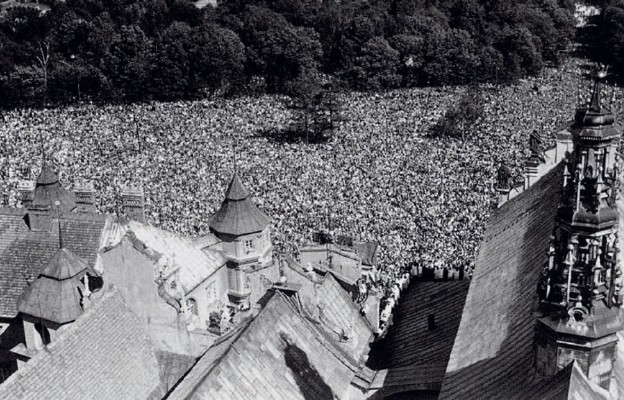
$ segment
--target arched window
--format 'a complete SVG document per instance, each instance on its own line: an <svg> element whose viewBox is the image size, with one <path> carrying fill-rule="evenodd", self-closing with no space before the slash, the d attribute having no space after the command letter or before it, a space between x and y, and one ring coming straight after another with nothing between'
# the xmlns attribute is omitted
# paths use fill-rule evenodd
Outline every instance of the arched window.
<svg viewBox="0 0 624 400"><path fill-rule="evenodd" d="M192 298L188 298L186 302L186 305L189 312L194 315L197 315L197 307L196 300Z"/></svg>

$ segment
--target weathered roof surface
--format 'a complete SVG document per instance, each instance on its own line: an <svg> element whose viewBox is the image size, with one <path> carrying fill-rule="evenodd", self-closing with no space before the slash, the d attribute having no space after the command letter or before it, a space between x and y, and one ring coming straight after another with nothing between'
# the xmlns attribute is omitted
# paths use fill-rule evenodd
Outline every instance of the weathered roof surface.
<svg viewBox="0 0 624 400"><path fill-rule="evenodd" d="M237 174L235 174L226 192L226 196L219 210L210 218L209 225L214 232L236 236L248 234L261 231L270 224L270 218L260 211L252 201L248 192L244 187Z"/></svg>
<svg viewBox="0 0 624 400"><path fill-rule="evenodd" d="M402 295L394 312L394 323L385 337L373 346L368 364L374 369L392 369L388 376L404 383L416 378L423 380L423 373L413 374L412 368L430 372L427 376L430 384L440 387L459 325L470 282L468 279L459 281L414 281ZM428 330L428 317L432 313L435 317L435 329ZM401 371L409 373L400 375ZM401 367L411 367L405 370Z"/></svg>
<svg viewBox="0 0 624 400"><path fill-rule="evenodd" d="M174 386L196 362L196 358L191 356L173 353L166 351L157 351L155 352L160 368L160 380L163 386L164 391L168 391L174 387Z"/></svg>
<svg viewBox="0 0 624 400"><path fill-rule="evenodd" d="M52 224L53 228L50 232L30 230L24 220L24 211L19 209L0 208L0 317L14 317L17 313L16 303L18 298L26 287L41 273L42 268L52 258L59 248L58 224L56 220ZM61 216L61 228L64 247L71 251L77 256L85 260L90 266L94 266L106 223L107 217L99 214L81 213L66 213Z"/></svg>
<svg viewBox="0 0 624 400"><path fill-rule="evenodd" d="M65 247L59 249L45 266L41 272L41 275L58 280L68 279L75 276L89 268L88 264L83 260L78 257L72 252Z"/></svg>
<svg viewBox="0 0 624 400"><path fill-rule="evenodd" d="M220 252L207 250L202 251L191 239L179 236L177 234L135 221L130 221L128 227L135 239L143 243L146 248L159 257L159 262L164 268L165 276L171 271L178 270L178 279L184 293L188 293L197 287L202 282L225 264L227 260Z"/></svg>
<svg viewBox="0 0 624 400"><path fill-rule="evenodd" d="M537 379L533 371L533 343L537 297L536 289L545 257L545 247L553 230L563 180L563 165L560 164L545 175L528 190L506 203L491 216L476 263L475 271L467 297L461 321L447 368L440 399L523 398L530 379Z"/></svg>
<svg viewBox="0 0 624 400"><path fill-rule="evenodd" d="M168 399L294 399L325 399L340 398L344 396L355 374L355 368L344 360L334 344L317 328L316 324L303 316L295 301L278 291L255 318L232 341L221 347L217 345L209 350L170 395ZM204 362L204 357L210 358Z"/></svg>
<svg viewBox="0 0 624 400"><path fill-rule="evenodd" d="M61 247L43 269L39 277L30 285L24 291L17 301L18 312L57 323L62 324L76 320L82 314L81 295L78 289L83 290L84 285L79 280L88 272L95 276L94 271L82 260L77 257L69 250Z"/></svg>
<svg viewBox="0 0 624 400"><path fill-rule="evenodd" d="M249 193L242 183L239 176L236 171L226 192L225 198L229 200L233 200L235 201L239 200L243 200L249 197L250 195Z"/></svg>
<svg viewBox="0 0 624 400"><path fill-rule="evenodd" d="M311 281L303 282L302 289L299 294L302 306L308 316L317 321L331 342L335 343L343 352L344 356L354 365L361 365L362 358L368 355L370 349L369 344L373 335L373 329L366 319L362 315L350 296L340 285L332 275L328 274L321 284L316 284ZM349 341L340 342L340 336L344 333L349 336ZM304 290L306 286L310 290Z"/></svg>
<svg viewBox="0 0 624 400"><path fill-rule="evenodd" d="M58 177L50 165L44 162L42 169L37 179L34 194L33 201L31 207L48 207L55 212L59 209L64 213L76 209L76 199L74 194L60 186Z"/></svg>
<svg viewBox="0 0 624 400"><path fill-rule="evenodd" d="M78 320L60 332L48 346L37 354L21 368L0 385L0 396L3 400L24 399L145 399L155 395L161 397L164 393L161 387L158 360L137 317L131 312L118 292L113 290L94 303Z"/></svg>

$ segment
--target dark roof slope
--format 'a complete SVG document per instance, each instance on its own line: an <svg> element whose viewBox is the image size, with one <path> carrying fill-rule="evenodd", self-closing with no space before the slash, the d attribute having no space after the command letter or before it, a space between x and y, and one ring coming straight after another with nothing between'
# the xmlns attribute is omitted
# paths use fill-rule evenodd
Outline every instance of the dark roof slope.
<svg viewBox="0 0 624 400"><path fill-rule="evenodd" d="M84 286L80 280L88 272L93 276L97 275L85 262L77 257L69 250L61 247L43 269L40 276L24 290L23 294L18 299L17 304L18 312L57 323L62 324L76 320L83 313L80 290L84 292Z"/></svg>
<svg viewBox="0 0 624 400"><path fill-rule="evenodd" d="M209 362L204 363L201 359L167 399L183 399L191 397L198 399L328 399L344 396L355 374L354 367L345 362L333 343L322 334L313 322L304 317L295 302L278 291L256 317L232 342L220 347L218 343L213 349L220 354L214 356L211 349L202 358L209 357Z"/></svg>
<svg viewBox="0 0 624 400"><path fill-rule="evenodd" d="M155 395L161 397L165 392L161 389L158 360L139 319L130 310L117 290L113 290L94 303L78 320L59 333L47 347L39 352L21 368L0 385L0 396L3 400L24 399L82 399L91 398L116 400L121 399L145 399Z"/></svg>
<svg viewBox="0 0 624 400"><path fill-rule="evenodd" d="M447 364L459 325L463 308L470 283L469 279L460 281L414 281L402 295L394 312L394 323L385 337L374 345L371 352L370 363L374 369L396 368L406 366L419 366L425 369L429 366ZM436 328L431 331L428 327L428 317L430 313L434 315ZM440 385L445 373L441 370L442 374L437 378Z"/></svg>
<svg viewBox="0 0 624 400"><path fill-rule="evenodd" d="M235 174L226 192L226 197L222 204L220 209L210 218L209 225L214 232L236 236L248 234L261 231L269 225L270 221L269 217L262 213L252 201L248 192L244 187L237 174Z"/></svg>
<svg viewBox="0 0 624 400"><path fill-rule="evenodd" d="M250 195L249 193L242 183L239 176L237 172L236 172L233 177L227 190L225 198L228 200L235 200L233 201L243 200L249 197Z"/></svg>
<svg viewBox="0 0 624 400"><path fill-rule="evenodd" d="M553 230L563 180L563 164L551 170L528 190L506 203L492 214L481 246L458 332L448 365L440 399L526 398L526 388L536 383L531 379L538 379L533 372L533 340L537 299L536 289L545 257L545 247Z"/></svg>
<svg viewBox="0 0 624 400"><path fill-rule="evenodd" d="M14 317L17 313L16 303L18 298L26 287L41 273L42 268L53 256L59 247L58 223L54 221L52 232L38 231L31 231L24 220L24 211L19 209L0 208L0 317ZM94 266L106 220L106 216L86 213L66 213L61 216L61 227L64 247L70 250L77 256L86 261L90 266Z"/></svg>
<svg viewBox="0 0 624 400"><path fill-rule="evenodd" d="M64 213L76 209L76 199L74 194L60 186L58 177L49 164L44 162L42 169L37 179L34 194L33 201L31 207L38 208L49 208L54 211L58 209Z"/></svg>

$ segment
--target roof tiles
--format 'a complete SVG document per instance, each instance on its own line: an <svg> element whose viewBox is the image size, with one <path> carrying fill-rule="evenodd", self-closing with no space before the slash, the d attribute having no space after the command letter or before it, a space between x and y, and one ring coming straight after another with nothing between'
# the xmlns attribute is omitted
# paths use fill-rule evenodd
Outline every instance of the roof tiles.
<svg viewBox="0 0 624 400"><path fill-rule="evenodd" d="M16 303L18 298L26 287L41 273L42 269L54 255L59 247L58 223L54 221L51 232L41 231L31 231L24 220L24 210L3 208L0 211L0 317L14 317L17 313ZM85 260L89 266L94 266L96 261L107 217L99 214L79 213L66 213L61 216L61 228L64 247L70 250L77 256Z"/></svg>
<svg viewBox="0 0 624 400"><path fill-rule="evenodd" d="M270 218L260 211L252 201L248 192L244 187L237 174L235 174L226 193L226 197L222 204L220 209L210 218L209 227L215 232L234 236L238 236L263 231L270 223Z"/></svg>
<svg viewBox="0 0 624 400"><path fill-rule="evenodd" d="M527 387L535 383L530 381L534 377L532 365L535 318L534 312L537 299L536 289L545 257L545 248L553 229L563 180L563 165L559 164L544 176L528 190L506 203L492 215L481 246L458 332L449 361L440 397L444 399L525 398Z"/></svg>
<svg viewBox="0 0 624 400"><path fill-rule="evenodd" d="M8 378L0 387L0 396L3 400L24 399L143 399L152 397L160 397L164 394L160 381L158 360L138 318L131 312L118 291L113 290L94 303L77 321L63 329L47 348L39 352L20 369Z"/></svg>

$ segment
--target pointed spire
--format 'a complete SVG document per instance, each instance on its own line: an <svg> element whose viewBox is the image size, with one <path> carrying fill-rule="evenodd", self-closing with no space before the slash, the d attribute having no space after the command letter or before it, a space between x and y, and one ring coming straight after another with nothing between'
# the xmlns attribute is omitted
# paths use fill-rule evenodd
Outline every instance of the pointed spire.
<svg viewBox="0 0 624 400"><path fill-rule="evenodd" d="M44 157L42 164L42 168L40 173L37 179L37 186L44 185L49 185L58 182L58 177L51 166L49 165Z"/></svg>
<svg viewBox="0 0 624 400"><path fill-rule="evenodd" d="M229 200L235 200L233 201L243 200L249 197L250 195L246 188L244 186L237 172L235 172L233 176L229 186L226 192L226 199Z"/></svg>

